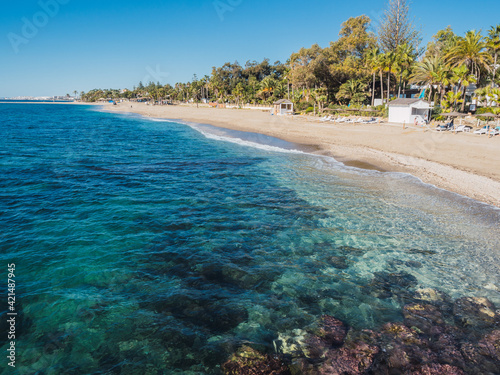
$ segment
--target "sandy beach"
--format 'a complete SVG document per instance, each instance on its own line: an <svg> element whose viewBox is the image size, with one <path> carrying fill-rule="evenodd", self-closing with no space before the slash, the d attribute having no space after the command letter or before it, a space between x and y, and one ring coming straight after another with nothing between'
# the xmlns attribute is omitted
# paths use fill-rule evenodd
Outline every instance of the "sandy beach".
<svg viewBox="0 0 500 375"><path fill-rule="evenodd" d="M385 171L397 171L410 173L425 182L446 190L470 197L479 201L500 207L500 136L490 137L464 133L437 132L422 127L406 126L395 124L347 124L323 123L311 116L297 116L291 117L271 116L269 112L257 109L220 109L191 105L161 106L151 106L141 103L120 103L116 106L105 104L105 110L120 112L131 112L151 117L173 119L208 124L229 129L264 134L295 143L318 146L318 153L332 156L348 165Z"/></svg>

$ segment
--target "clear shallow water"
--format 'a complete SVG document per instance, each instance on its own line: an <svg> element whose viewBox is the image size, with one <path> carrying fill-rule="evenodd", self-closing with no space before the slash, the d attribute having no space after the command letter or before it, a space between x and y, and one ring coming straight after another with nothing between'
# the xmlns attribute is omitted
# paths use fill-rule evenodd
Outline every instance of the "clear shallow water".
<svg viewBox="0 0 500 375"><path fill-rule="evenodd" d="M356 170L329 159L294 151L294 146L263 137L249 136L244 141L233 138L239 134L205 127L90 111L84 107L40 105L6 104L0 105L0 172L1 264L16 263L17 308L22 314L17 327L18 369L19 374L142 373L218 374L220 365L241 343L250 342L269 350L280 332L313 326L321 314L331 314L357 328L375 328L387 322L402 320L400 306L407 301L385 291L373 278L379 273L397 273L415 281L413 288L437 288L456 298L466 295L486 296L499 305L500 210L423 184L408 175ZM2 311L7 307L2 294Z"/></svg>

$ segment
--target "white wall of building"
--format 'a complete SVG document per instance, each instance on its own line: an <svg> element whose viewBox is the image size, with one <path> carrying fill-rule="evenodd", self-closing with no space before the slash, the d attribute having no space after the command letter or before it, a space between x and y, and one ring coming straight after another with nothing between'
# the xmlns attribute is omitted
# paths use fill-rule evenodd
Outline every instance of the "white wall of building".
<svg viewBox="0 0 500 375"><path fill-rule="evenodd" d="M393 107L389 107L389 122L394 123L407 123L405 124L411 123L412 119L411 118L411 111L412 111L410 107L403 107L395 106Z"/></svg>

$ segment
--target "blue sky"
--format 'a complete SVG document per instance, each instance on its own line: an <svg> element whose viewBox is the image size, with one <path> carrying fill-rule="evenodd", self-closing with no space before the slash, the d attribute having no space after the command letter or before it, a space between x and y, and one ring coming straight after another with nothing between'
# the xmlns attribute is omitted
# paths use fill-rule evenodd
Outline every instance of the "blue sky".
<svg viewBox="0 0 500 375"><path fill-rule="evenodd" d="M146 2L126 0L35 0L9 1L3 0L0 13L0 97L57 95L99 88L131 88L140 81L159 81L164 84L190 80L195 72L200 77L211 72L212 67L236 61L243 65L248 60L261 60L267 57L273 62L277 60L285 61L292 53L316 43L323 47L337 39L341 24L350 17L366 14L376 23L386 6L386 0L356 0L348 1L314 0L305 1L291 0L230 0L170 1L150 0ZM450 24L459 36L471 29L486 29L500 22L500 1L486 0L468 6L454 0L444 0L439 2L419 0L412 3L412 12L417 25L421 26L425 44L439 30Z"/></svg>

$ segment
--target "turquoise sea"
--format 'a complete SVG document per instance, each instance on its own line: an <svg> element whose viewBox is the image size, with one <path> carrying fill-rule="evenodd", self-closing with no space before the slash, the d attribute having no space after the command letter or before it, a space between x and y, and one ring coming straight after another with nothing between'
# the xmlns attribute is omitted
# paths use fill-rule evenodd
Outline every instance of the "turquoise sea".
<svg viewBox="0 0 500 375"><path fill-rule="evenodd" d="M9 368L3 354L0 359L1 374L221 374L220 366L243 343L271 353L277 336L291 330L312 328L323 313L337 317L356 329L377 329L386 323L403 320L401 309L412 297L390 292L390 286L376 281L390 274L407 279L411 290L430 288L440 290L454 299L466 296L486 297L500 307L500 209L421 183L411 175L363 170L345 166L331 158L313 155L300 146L259 135L225 131L207 125L189 124L107 113L83 106L0 104L0 206L1 332L7 332L7 265L15 263L16 301L16 369ZM2 354L8 351L7 333L0 337Z"/></svg>

